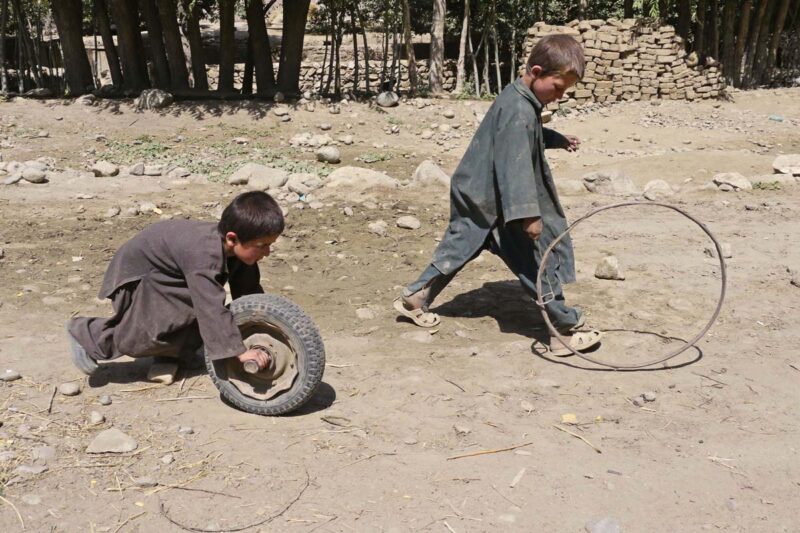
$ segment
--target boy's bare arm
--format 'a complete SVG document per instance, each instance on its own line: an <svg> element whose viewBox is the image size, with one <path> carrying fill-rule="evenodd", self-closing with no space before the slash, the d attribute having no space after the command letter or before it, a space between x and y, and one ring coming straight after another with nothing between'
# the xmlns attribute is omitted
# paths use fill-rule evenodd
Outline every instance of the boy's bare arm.
<svg viewBox="0 0 800 533"><path fill-rule="evenodd" d="M562 134L554 130L547 128L542 128L545 148L549 149L551 148L564 149L568 151L575 151L579 148L580 140L575 136Z"/></svg>

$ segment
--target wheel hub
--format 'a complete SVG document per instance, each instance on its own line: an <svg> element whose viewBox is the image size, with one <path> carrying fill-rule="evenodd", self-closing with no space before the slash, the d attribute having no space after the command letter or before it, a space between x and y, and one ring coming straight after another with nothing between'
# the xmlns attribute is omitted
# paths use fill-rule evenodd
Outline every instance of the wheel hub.
<svg viewBox="0 0 800 533"><path fill-rule="evenodd" d="M241 362L235 358L229 358L226 363L228 379L241 393L255 399L264 400L269 400L290 389L299 373L296 354L286 339L276 331L266 332L262 326L259 330L248 335L247 329L242 328L244 343L248 350L256 348L265 350L269 354L271 361L269 367L255 374L250 374L245 371Z"/></svg>

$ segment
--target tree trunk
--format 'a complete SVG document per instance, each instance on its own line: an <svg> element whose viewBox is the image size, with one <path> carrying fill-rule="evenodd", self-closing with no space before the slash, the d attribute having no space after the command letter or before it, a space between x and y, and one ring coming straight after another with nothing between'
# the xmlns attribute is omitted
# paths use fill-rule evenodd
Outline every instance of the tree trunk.
<svg viewBox="0 0 800 533"><path fill-rule="evenodd" d="M705 39L706 33L706 22L707 0L698 0L696 11L696 23L694 33L695 40L693 48L697 53L701 60L705 58L706 52L706 43Z"/></svg>
<svg viewBox="0 0 800 533"><path fill-rule="evenodd" d="M517 32L516 26L512 21L512 29L510 47L510 58L509 79L509 83L513 83L517 76L516 69L516 30Z"/></svg>
<svg viewBox="0 0 800 533"><path fill-rule="evenodd" d="M490 61L489 54L489 32L488 28L484 28L484 35L482 38L483 43L484 59L482 69L484 84L487 94L491 93L489 74L489 65Z"/></svg>
<svg viewBox="0 0 800 533"><path fill-rule="evenodd" d="M578 20L583 20L586 18L586 14L588 7L588 0L578 0L577 10L578 12ZM499 92L499 87L498 90Z"/></svg>
<svg viewBox="0 0 800 533"><path fill-rule="evenodd" d="M678 19L677 28L677 33L683 38L685 42L689 42L691 19L691 0L677 0Z"/></svg>
<svg viewBox="0 0 800 533"><path fill-rule="evenodd" d="M361 30L363 55L364 59L365 83L365 90L368 95L370 92L370 69L369 54L370 54L367 37L366 29L362 13L356 1L355 4L355 8L358 22Z"/></svg>
<svg viewBox="0 0 800 533"><path fill-rule="evenodd" d="M754 57L754 63L751 72L751 86L760 83L765 72L768 53L768 49L771 35L770 30L774 11L778 0L769 0L766 13L759 31L759 38L758 43Z"/></svg>
<svg viewBox="0 0 800 533"><path fill-rule="evenodd" d="M134 91L140 91L148 86L148 75L144 56L141 52L143 47L139 30L139 23L138 10L132 9L132 3L128 0L111 0L112 15L116 25L123 73L124 87Z"/></svg>
<svg viewBox="0 0 800 533"><path fill-rule="evenodd" d="M771 41L769 47L767 62L765 72L770 75L775 67L777 58L777 51L780 43L780 39L784 28L791 2L791 0L782 0L779 7L773 32Z"/></svg>
<svg viewBox="0 0 800 533"><path fill-rule="evenodd" d="M721 60L723 67L723 72L729 84L733 82L734 60L735 28L737 2L729 0L724 2L723 15L723 38Z"/></svg>
<svg viewBox="0 0 800 533"><path fill-rule="evenodd" d="M252 39L250 35L248 35L247 42L247 47L241 92L241 93L247 95L252 94L253 82L253 72L254 68Z"/></svg>
<svg viewBox="0 0 800 533"><path fill-rule="evenodd" d="M294 0L283 3L283 40L281 48L277 84L280 91L287 95L300 95L299 81L305 32L305 26L309 9L310 0Z"/></svg>
<svg viewBox="0 0 800 533"><path fill-rule="evenodd" d="M503 88L500 66L498 37L497 26L498 23L495 9L497 5L493 4L492 23L492 33L494 48L494 58L496 74L497 92L499 94Z"/></svg>
<svg viewBox="0 0 800 533"><path fill-rule="evenodd" d="M235 41L235 0L219 0L220 24L220 46L219 69L218 91L223 92L231 92L234 88Z"/></svg>
<svg viewBox="0 0 800 533"><path fill-rule="evenodd" d="M70 95L80 95L91 91L94 87L94 83L90 64L82 36L82 24L83 8L81 0L64 0L51 3L54 21L57 27L63 53L65 77Z"/></svg>
<svg viewBox="0 0 800 533"><path fill-rule="evenodd" d="M34 57L33 44L28 29L27 18L23 9L22 10L20 0L12 0L17 18L17 32L22 46L21 50L24 54L27 65L37 87L41 87L42 83L39 66ZM89 67L90 77L91 79L91 67ZM88 55L87 57L87 65L88 63Z"/></svg>
<svg viewBox="0 0 800 533"><path fill-rule="evenodd" d="M732 73L734 86L739 87L741 83L742 76L744 52L749 30L753 0L744 0L744 6L742 7L735 47L734 52L733 69Z"/></svg>
<svg viewBox="0 0 800 533"><path fill-rule="evenodd" d="M350 14L351 30L353 46L353 58L354 62L353 81L353 92L354 94L359 92L360 63L359 59L358 40L358 32L357 21L353 5L350 5Z"/></svg>
<svg viewBox="0 0 800 533"><path fill-rule="evenodd" d="M719 17L718 0L710 0L710 12L708 16L710 19L708 20L709 32L708 54L715 59L719 59L719 43L720 39L719 34ZM732 0L728 0L729 4Z"/></svg>
<svg viewBox="0 0 800 533"><path fill-rule="evenodd" d="M336 98L341 98L341 60L340 51L343 37L344 17L344 9L340 9L337 14L336 31L334 37L333 60L334 58L334 94Z"/></svg>
<svg viewBox="0 0 800 533"><path fill-rule="evenodd" d="M4 94L4 95L8 93L8 83L7 72L5 66L5 50L6 30L8 11L8 0L2 0L2 5L0 5L0 93Z"/></svg>
<svg viewBox="0 0 800 533"><path fill-rule="evenodd" d="M407 59L410 90L408 94L415 94L417 87L417 73L415 56L412 38L410 14L409 0L402 0L403 16L403 28Z"/></svg>
<svg viewBox="0 0 800 533"><path fill-rule="evenodd" d="M431 29L430 61L429 64L429 88L432 93L441 93L443 89L444 46L444 37L446 13L446 0L433 0L433 17Z"/></svg>
<svg viewBox="0 0 800 533"><path fill-rule="evenodd" d="M148 32L149 44L155 70L156 79L154 80L157 87L164 89L168 89L171 84L169 63L168 62L164 44L163 29L156 5L155 0L142 0L142 12Z"/></svg>
<svg viewBox="0 0 800 533"><path fill-rule="evenodd" d="M199 23L201 15L200 7L195 0L182 0L183 11L185 15L184 24L186 36L189 42L191 54L191 61L192 73L194 81L194 89L202 91L208 91L208 83L202 43L202 37Z"/></svg>
<svg viewBox="0 0 800 533"><path fill-rule="evenodd" d="M753 81L753 71L760 35L768 5L770 0L758 0L756 17L753 21L748 40L747 47L745 51L745 64L742 75L742 83L744 87L750 87Z"/></svg>
<svg viewBox="0 0 800 533"><path fill-rule="evenodd" d="M479 74L476 54L473 48L471 33L468 33L468 44L470 55L472 60L474 83L474 88L476 97L479 98L481 97L481 91Z"/></svg>
<svg viewBox="0 0 800 533"><path fill-rule="evenodd" d="M122 88L124 84L122 72L116 46L114 42L107 7L105 0L94 0L95 19L101 35L107 62L108 63L113 85L118 88Z"/></svg>
<svg viewBox="0 0 800 533"><path fill-rule="evenodd" d="M171 87L173 91L186 91L189 87L189 80L185 54L183 48L176 12L176 6L173 0L157 0L158 4L158 13L163 31L164 40L170 73Z"/></svg>
<svg viewBox="0 0 800 533"><path fill-rule="evenodd" d="M633 10L634 4L633 0L624 0L623 5L623 17L627 19L628 18L633 18L634 15ZM683 0L687 2L689 0Z"/></svg>
<svg viewBox="0 0 800 533"><path fill-rule="evenodd" d="M253 55L253 61L255 65L256 83L256 94L272 97L275 91L275 79L272 58L272 53L266 26L262 0L248 0L246 7L246 12L248 27L248 32L252 41Z"/></svg>
<svg viewBox="0 0 800 533"><path fill-rule="evenodd" d="M455 93L463 93L466 76L465 59L466 55L467 40L469 32L470 12L470 0L464 0L464 14L462 22L462 28L460 36L459 54L457 64L457 71Z"/></svg>

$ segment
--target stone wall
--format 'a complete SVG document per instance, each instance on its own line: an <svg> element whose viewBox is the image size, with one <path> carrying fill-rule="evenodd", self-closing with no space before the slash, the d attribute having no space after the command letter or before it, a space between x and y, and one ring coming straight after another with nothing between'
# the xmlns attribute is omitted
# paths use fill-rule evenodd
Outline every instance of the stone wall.
<svg viewBox="0 0 800 533"><path fill-rule="evenodd" d="M328 71L327 65L323 70L323 64L319 62L304 62L301 66L300 86L303 91L309 90L315 93L319 91L321 79L324 87L327 79ZM354 89L354 76L355 64L352 60L341 64L340 68L341 84L344 93ZM455 87L456 73L456 60L445 60L443 87L444 91L453 91ZM380 81L381 61L370 61L370 91L377 92ZM429 71L426 59L425 61L417 61L418 84L419 88L427 88ZM401 77L399 89L404 92L409 90L408 67L408 60L400 60ZM364 62L359 63L359 86L362 91L366 89ZM393 90L398 90L396 84ZM277 72L277 65L274 66Z"/></svg>
<svg viewBox="0 0 800 533"><path fill-rule="evenodd" d="M565 26L551 26L540 22L529 29L523 47L523 65L538 40L545 35L560 33L572 35L582 44L587 61L584 79L570 90L560 105L568 107L594 102L606 102L661 99L690 100L720 97L725 86L721 71L717 65L698 65L695 54L687 55L681 37L677 36L672 26L653 27L640 25L636 19L574 21Z"/></svg>

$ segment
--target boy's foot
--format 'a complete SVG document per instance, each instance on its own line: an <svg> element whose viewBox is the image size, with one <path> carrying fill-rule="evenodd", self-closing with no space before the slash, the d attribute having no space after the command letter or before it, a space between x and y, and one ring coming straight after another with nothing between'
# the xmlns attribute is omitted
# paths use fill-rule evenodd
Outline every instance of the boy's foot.
<svg viewBox="0 0 800 533"><path fill-rule="evenodd" d="M399 297L392 302L394 308L397 312L413 321L417 325L426 328L436 327L441 321L440 317L435 313L423 311L421 307L413 307L413 303L409 302L407 298L403 297Z"/></svg>
<svg viewBox="0 0 800 533"><path fill-rule="evenodd" d="M575 351L584 351L599 344L603 334L597 330L592 330L585 332L577 332L569 336L563 336L569 340L569 346ZM558 357L567 357L575 354L565 345L558 339L558 338L552 337L550 345L550 355Z"/></svg>
<svg viewBox="0 0 800 533"><path fill-rule="evenodd" d="M65 322L65 328L69 344L72 360L75 366L82 372L87 375L92 375L98 368L98 363L88 355L84 348L82 347L69 331L69 325L70 321Z"/></svg>
<svg viewBox="0 0 800 533"><path fill-rule="evenodd" d="M155 357L148 373L147 380L168 385L173 383L177 374L178 368L178 359L167 357Z"/></svg>

